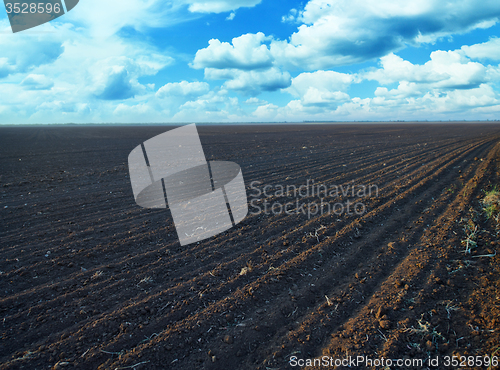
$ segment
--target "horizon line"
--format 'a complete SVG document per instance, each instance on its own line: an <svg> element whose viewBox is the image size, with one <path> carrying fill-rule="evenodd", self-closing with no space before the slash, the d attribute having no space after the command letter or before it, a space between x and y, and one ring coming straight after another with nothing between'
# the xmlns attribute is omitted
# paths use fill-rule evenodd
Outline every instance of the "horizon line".
<svg viewBox="0 0 500 370"><path fill-rule="evenodd" d="M500 119L492 120L486 120L428 120L405 120L383 121L360 120L348 121L296 121L292 122L288 121L260 122L169 122L157 123L153 122L135 123L102 122L100 123L73 123L71 122L63 123L0 123L0 127L25 126L180 126L189 124L206 125L290 125L313 124L371 124L436 124L443 123L447 124L460 123L465 124L490 123L500 123Z"/></svg>

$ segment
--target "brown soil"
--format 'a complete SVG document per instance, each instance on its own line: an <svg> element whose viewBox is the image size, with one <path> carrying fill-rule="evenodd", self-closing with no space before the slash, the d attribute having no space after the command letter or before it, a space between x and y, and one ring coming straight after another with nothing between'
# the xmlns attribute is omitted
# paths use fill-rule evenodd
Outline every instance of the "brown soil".
<svg viewBox="0 0 500 370"><path fill-rule="evenodd" d="M310 218L302 214L250 215L237 226L210 239L181 248L168 210L146 210L135 205L128 177L127 159L129 151L145 140L171 128L155 126L135 127L0 127L0 334L0 369L290 369L291 355L303 359L327 356L336 359L362 355L375 359L426 359L440 356L440 365L424 367L445 369L443 356L500 356L500 250L495 220L485 218L480 201L488 190L500 182L500 126L491 124L231 126L198 126L207 159L234 161L241 166L250 196L252 182L300 186L310 179L322 184L376 184L380 194L363 200L367 211L363 216L324 214ZM470 254L462 241L477 226ZM312 195L300 202L317 201ZM482 368L468 364L462 368ZM284 200L276 196L270 202Z"/></svg>

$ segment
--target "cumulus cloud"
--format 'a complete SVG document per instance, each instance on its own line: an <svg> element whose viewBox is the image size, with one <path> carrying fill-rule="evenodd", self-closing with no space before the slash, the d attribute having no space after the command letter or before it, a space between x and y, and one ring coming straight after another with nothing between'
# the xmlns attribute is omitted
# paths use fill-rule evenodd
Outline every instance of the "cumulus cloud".
<svg viewBox="0 0 500 370"><path fill-rule="evenodd" d="M460 118L460 116L451 117L451 114L469 112L472 116L462 118L474 119L473 111L480 108L493 107L500 112L500 101L492 87L486 84L481 84L479 87L465 90L458 89L447 91L431 90L419 95L397 94L397 91L391 91L387 94L382 94L365 102L366 106L371 108L373 112L394 112L407 117L413 115L434 115L434 120L439 115L447 119Z"/></svg>
<svg viewBox="0 0 500 370"><path fill-rule="evenodd" d="M492 60L499 61L500 59L500 38L494 37L487 42L470 46L466 45L462 46L461 50L463 51L465 55L472 59Z"/></svg>
<svg viewBox="0 0 500 370"><path fill-rule="evenodd" d="M287 15L283 16L282 17L282 22L284 23L288 22L289 23L293 23L297 21L297 17L298 13L297 9L293 8L292 8Z"/></svg>
<svg viewBox="0 0 500 370"><path fill-rule="evenodd" d="M143 85L138 82L141 77L153 75L173 62L173 58L161 51L147 38L123 38L118 31L124 27L143 29L150 26L171 24L162 10L154 8L171 9L169 2L125 0L118 7L89 0L79 4L77 9L55 21L47 23L32 31L11 34L6 20L0 20L0 28L5 31L0 39L1 54L0 59L0 101L9 103L9 109L5 110L3 117L9 118L10 122L84 122L112 120L117 101L143 97L148 93L154 97L153 84Z"/></svg>
<svg viewBox="0 0 500 370"><path fill-rule="evenodd" d="M32 90L45 90L49 89L54 86L54 84L52 80L43 75L37 74L30 74L21 82L21 86L23 86L27 89Z"/></svg>
<svg viewBox="0 0 500 370"><path fill-rule="evenodd" d="M263 105L268 104L268 102L264 100L259 99L255 97L250 97L252 98L248 98L244 103L248 105Z"/></svg>
<svg viewBox="0 0 500 370"><path fill-rule="evenodd" d="M224 89L217 90L213 90L197 98L186 102L176 108L177 113L173 114L172 121L183 121L188 120L192 121L213 122L221 122L231 120L233 121L237 118L241 118L244 114L239 105L238 99L228 95L228 91Z"/></svg>
<svg viewBox="0 0 500 370"><path fill-rule="evenodd" d="M186 102L180 106L179 110L194 110L219 111L222 104L228 103L227 90L220 90L216 92L211 91L207 94L200 97L195 100L191 100Z"/></svg>
<svg viewBox="0 0 500 370"><path fill-rule="evenodd" d="M223 85L225 89L240 91L246 94L257 94L262 91L266 91L270 92L286 88L291 84L291 75L287 72L283 72L276 68L271 68L264 71L252 71L228 70L224 71L232 78L227 81Z"/></svg>
<svg viewBox="0 0 500 370"><path fill-rule="evenodd" d="M217 39L210 39L208 47L197 51L192 66L197 69L207 68L226 69L231 68L245 70L261 69L271 67L273 63L273 58L269 49L263 42L271 40L265 36L261 31L256 34L246 34L232 39L232 44L225 42L221 42Z"/></svg>
<svg viewBox="0 0 500 370"><path fill-rule="evenodd" d="M424 86L420 86L413 82L401 81L396 89L392 89L390 90L385 87L377 87L375 91L374 95L378 97L384 97L396 99L402 99L408 97L412 97L421 96L425 94Z"/></svg>
<svg viewBox="0 0 500 370"><path fill-rule="evenodd" d="M190 83L186 81L182 81L179 83L169 83L161 87L156 94L156 97L161 98L171 97L173 96L194 97L202 95L208 93L210 88L207 82L194 82Z"/></svg>
<svg viewBox="0 0 500 370"><path fill-rule="evenodd" d="M0 78L16 73L24 73L40 66L52 63L64 52L63 43L60 37L50 38L45 35L33 35L17 37L14 35L7 34L0 37L0 50L2 50L2 56L0 59Z"/></svg>
<svg viewBox="0 0 500 370"><path fill-rule="evenodd" d="M205 78L211 80L228 80L222 85L225 89L242 92L246 94L257 94L263 91L275 91L290 86L291 76L288 71L283 71L274 65L274 59L267 45L262 43L273 40L260 32L256 34L245 34L232 40L232 44L214 39L210 40L208 47L198 51L192 64L192 68L204 68Z"/></svg>
<svg viewBox="0 0 500 370"><path fill-rule="evenodd" d="M129 104L119 103L113 111L113 117L123 122L144 122L144 117L148 117L148 122L165 122L166 116L167 118L170 112L164 109L160 109L148 103L143 102L136 104Z"/></svg>
<svg viewBox="0 0 500 370"><path fill-rule="evenodd" d="M145 97L148 92L154 98L153 84L143 85L138 82L141 77L154 75L174 61L165 51L159 51L149 38L124 38L118 31L123 27L143 28L156 25L169 25L169 20L159 21L166 14L155 7L161 5L163 9L169 9L168 2L152 1L124 0L119 7L103 4L93 0L78 4L78 8L57 20L40 26L35 30L10 35L6 20L0 21L0 28L5 31L0 40L1 57L0 62L0 101L9 101L9 111L15 112L10 118L10 122L86 122L112 120L117 101Z"/></svg>
<svg viewBox="0 0 500 370"><path fill-rule="evenodd" d="M80 1L75 11L68 12L64 17L64 21L72 24L89 33L93 38L100 39L105 39L116 34L120 30L125 27L130 27L141 31L151 27L162 27L171 26L186 20L186 17L181 10L187 6L185 2L173 0L121 0L118 7L115 2L105 2L98 0L87 0L85 1Z"/></svg>
<svg viewBox="0 0 500 370"><path fill-rule="evenodd" d="M491 27L500 16L500 2L487 0L478 5L472 0L413 0L402 2L383 0L309 0L303 9L292 9L280 20L299 26L286 41L260 32L245 34L231 39L214 39L197 52L189 66L204 71L205 80L223 82L195 82L181 81L165 83L166 72L157 81L150 78L175 61L165 50L155 46L157 36L134 37L152 27L166 27L185 20L199 18L206 14L227 12L227 19L232 20L238 8L256 6L262 0L123 0L119 6L87 0L59 20L41 26L38 32L9 35L5 18L0 24L6 31L0 40L0 116L4 122L20 120L28 122L176 121L274 120L369 119L426 118L424 114L462 114L469 111L469 118L476 113L490 118L500 111L497 87L500 80L500 66L491 64L500 60L500 39L495 37L486 42L451 51L434 51L426 63L412 63L396 55L398 49L479 28ZM380 60L376 68L351 74L331 71L336 66L370 60ZM265 94L266 101L255 98L260 92L288 92L293 100L282 103L284 95ZM369 87L362 98L356 96L357 82ZM199 78L199 71L192 71L194 77L182 77L191 81ZM179 54L178 63L185 58Z"/></svg>
<svg viewBox="0 0 500 370"><path fill-rule="evenodd" d="M121 100L130 98L135 96L136 92L132 86L128 72L124 67L119 67L112 70L107 77L102 87L100 92L95 94L97 98L105 100Z"/></svg>
<svg viewBox="0 0 500 370"><path fill-rule="evenodd" d="M8 58L0 58L0 78L8 76L13 70L14 72L14 66L12 66L9 62Z"/></svg>
<svg viewBox="0 0 500 370"><path fill-rule="evenodd" d="M314 120L348 119L367 120L426 119L478 119L477 114L484 114L493 119L494 114L500 112L500 97L493 87L496 82L500 81L500 67L482 64L470 60L463 48L458 50L446 51L441 50L430 53L430 60L423 64L414 64L392 53L380 59L380 68L363 71L353 74L344 74L331 71L319 71L300 74L292 80L292 85L286 91L298 98L289 102L285 107L279 108L276 117L285 120L295 117L295 120L305 119ZM350 97L346 92L351 84L374 80L385 86L378 86L374 92L374 96L369 98ZM385 87L396 83L396 88ZM470 50L477 50L473 45Z"/></svg>
<svg viewBox="0 0 500 370"><path fill-rule="evenodd" d="M148 93L155 95L151 85L142 85L138 82L141 77L154 75L160 70L172 63L173 59L164 53L159 53L154 46L142 40L124 40L117 35L111 36L104 40L93 36L83 28L77 29L70 24L62 24L55 21L40 26L40 31L15 34L5 34L0 40L2 47L2 58L0 58L0 73L5 77L0 82L0 101L8 102L10 109L3 116L11 122L95 122L114 120L112 114L117 101L144 96Z"/></svg>
<svg viewBox="0 0 500 370"><path fill-rule="evenodd" d="M185 0L189 5L189 11L193 12L204 13L219 13L232 11L244 7L253 7L260 3L263 0Z"/></svg>
<svg viewBox="0 0 500 370"><path fill-rule="evenodd" d="M373 121L378 120L382 121L395 120L454 120L470 119L475 120L479 117L495 119L500 111L500 101L497 94L490 86L484 84L476 88L467 90L435 91L426 92L419 96L376 96L372 98L363 98L355 97L341 104L324 106L310 105L303 104L301 100L292 100L284 107L278 109L277 120L328 120L368 120Z"/></svg>
<svg viewBox="0 0 500 370"><path fill-rule="evenodd" d="M486 84L481 84L479 87L467 90L454 90L450 92L446 98L446 103L449 105L448 110L454 110L463 111L473 107L480 107L496 105L500 103L492 87ZM439 98L443 99L442 94Z"/></svg>
<svg viewBox="0 0 500 370"><path fill-rule="evenodd" d="M149 75L154 75L157 71L156 61L153 58L149 59L143 59L139 57L136 59L125 57L111 57L92 63L87 70L87 76L91 76L92 84L89 89L92 95L99 99L106 100L120 100L132 98L137 95L140 95L152 89L150 86L139 84L138 78Z"/></svg>
<svg viewBox="0 0 500 370"><path fill-rule="evenodd" d="M355 75L348 74L331 71L326 71L320 70L312 73L306 72L300 74L292 80L292 85L286 90L295 96L303 96L312 86L320 90L331 91L343 91L356 79Z"/></svg>
<svg viewBox="0 0 500 370"><path fill-rule="evenodd" d="M307 72L303 73L292 79L291 86L285 90L294 96L300 97L302 105L329 105L338 103L349 99L349 95L344 91L358 78L354 75L329 71L325 71L321 70L311 73Z"/></svg>
<svg viewBox="0 0 500 370"><path fill-rule="evenodd" d="M38 106L38 110L47 110L55 112L72 113L77 112L77 111L85 108L85 104L78 104L70 102L61 101L57 100L57 101L44 102Z"/></svg>
<svg viewBox="0 0 500 370"><path fill-rule="evenodd" d="M265 120L268 121L272 120L276 117L279 106L272 104L265 104L267 105L262 105L258 106L254 112L251 114L261 120Z"/></svg>
<svg viewBox="0 0 500 370"><path fill-rule="evenodd" d="M438 38L456 33L463 33L472 29L491 26L500 17L500 2L488 1L478 6L475 0L464 0L459 2L448 0L413 0L401 2L395 2L391 0L368 1L360 0L310 0L295 19L303 23L287 41L274 41L271 45L271 51L274 57L284 65L308 70L332 68L336 66L357 63L384 56L407 45L422 42L432 42Z"/></svg>
<svg viewBox="0 0 500 370"><path fill-rule="evenodd" d="M330 121L336 119L338 116L339 104L317 105L307 105L301 100L292 100L285 106L279 108L275 119L282 121L310 121L314 120L321 121L319 120Z"/></svg>
<svg viewBox="0 0 500 370"><path fill-rule="evenodd" d="M476 112L480 109L493 108L500 111L498 94L494 90L490 84L500 80L499 67L485 66L476 62L471 62L463 48L455 51L436 51L431 53L430 60L422 65L413 64L392 54L381 59L382 69L366 73L365 78L374 78L384 84L399 83L397 88L391 90L384 87L378 87L375 92L375 97L366 104L376 110L381 107L395 109L401 114L410 115L420 113L450 114L464 112ZM470 50L476 50L473 45Z"/></svg>
<svg viewBox="0 0 500 370"><path fill-rule="evenodd" d="M302 103L307 106L308 105L319 105L317 106L325 105L329 105L336 104L340 102L348 101L350 98L348 94L343 92L337 91L332 92L311 87L302 98Z"/></svg>
<svg viewBox="0 0 500 370"><path fill-rule="evenodd" d="M243 35L232 40L232 44L215 39L211 40L208 47L198 51L192 64L193 68L233 68L251 70L258 68L269 68L271 64L286 68L295 68L301 70L329 69L337 66L358 63L385 56L408 45L416 45L423 42L432 42L439 38L458 33L464 33L472 29L492 26L500 16L500 2L485 2L479 8L473 0L464 0L459 3L451 0L412 0L404 2L395 2L391 0L370 1L358 0L310 0L301 12L293 8L288 15L282 17L282 22L297 22L302 23L288 40L280 40L267 37L262 33ZM492 49L497 44L493 41L482 48Z"/></svg>
<svg viewBox="0 0 500 370"><path fill-rule="evenodd" d="M364 74L364 78L371 80L376 80L383 84L387 84L404 81L415 83L412 85L404 85L406 88L420 84L425 84L424 88L431 89L435 88L446 89L468 89L477 87L487 80L487 68L483 65L476 62L472 62L461 53L457 51L436 51L431 53L431 60L422 65L416 65L402 59L402 58L391 53L387 56L381 58L381 64L382 68Z"/></svg>
<svg viewBox="0 0 500 370"><path fill-rule="evenodd" d="M77 11L70 12L64 16L64 20L83 27L91 33L93 37L104 39L115 34L125 27L131 27L137 30L142 31L152 27L168 27L198 17L202 14L229 12L239 9L253 7L259 4L263 0L135 0L121 0L119 6L112 2L105 2L98 0L87 0L79 3Z"/></svg>

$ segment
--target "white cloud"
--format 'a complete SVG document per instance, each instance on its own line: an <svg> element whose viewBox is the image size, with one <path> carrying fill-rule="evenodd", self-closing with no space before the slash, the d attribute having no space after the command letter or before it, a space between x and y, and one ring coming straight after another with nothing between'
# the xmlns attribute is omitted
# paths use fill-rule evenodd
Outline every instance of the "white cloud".
<svg viewBox="0 0 500 370"><path fill-rule="evenodd" d="M92 87L89 89L92 95L100 99L107 100L121 100L131 98L146 92L150 90L150 88L137 82L139 77L150 75L154 75L164 64L161 63L161 58L157 61L153 55L151 59L120 57L111 57L98 61L90 61L90 65L87 70L87 75L92 81Z"/></svg>
<svg viewBox="0 0 500 370"><path fill-rule="evenodd" d="M197 51L196 55L192 64L193 68L199 69L206 68L226 69L231 68L246 70L268 68L272 66L273 62L273 58L269 49L263 42L271 40L260 32L256 34L246 34L232 39L232 44L225 42L221 42L217 39L210 39L208 47Z"/></svg>
<svg viewBox="0 0 500 370"><path fill-rule="evenodd" d="M500 102L491 86L486 84L482 84L477 88L466 90L453 90L448 93L446 103L448 105L447 110L454 110L463 111L468 110L468 108L489 106L498 105ZM442 99L442 95L436 100Z"/></svg>
<svg viewBox="0 0 500 370"><path fill-rule="evenodd" d="M338 106L336 105L305 105L302 100L291 100L286 106L279 108L275 119L281 121L290 121L294 122L301 121L310 121L314 120L318 121L322 120L327 121L335 120L337 116Z"/></svg>
<svg viewBox="0 0 500 370"><path fill-rule="evenodd" d="M299 22L303 23L288 40L279 40L267 37L262 33L243 35L232 40L232 44L215 39L211 40L208 47L198 51L192 66L196 68L229 68L246 69L267 68L272 64L280 67L306 70L329 69L336 66L357 63L384 56L408 45L413 45L423 42L433 42L438 38L458 33L464 33L476 28L490 27L500 18L500 2L492 1L487 2L478 7L474 0L463 0L458 4L451 0L413 0L395 3L391 0L366 1L362 0L310 0L302 11L292 9L288 15L283 17L282 22ZM487 48L494 48L496 44L492 42Z"/></svg>
<svg viewBox="0 0 500 370"><path fill-rule="evenodd" d="M423 86L420 86L413 82L401 81L399 84L398 88L389 90L385 87L377 87L374 94L375 96L380 97L396 98L400 99L408 97L416 96L420 96L424 94Z"/></svg>
<svg viewBox="0 0 500 370"><path fill-rule="evenodd" d="M248 98L244 103L248 105L263 105L268 104L268 102L264 100L259 99L255 97L250 97L252 98Z"/></svg>
<svg viewBox="0 0 500 370"><path fill-rule="evenodd" d="M303 73L292 79L292 83L290 87L284 90L296 97L300 97L302 105L306 106L311 105L334 105L344 101L349 100L349 96L345 91L356 79L355 75L340 73L332 71L324 71L320 70L312 73L307 72Z"/></svg>
<svg viewBox="0 0 500 370"><path fill-rule="evenodd" d="M457 89L448 91L438 91L440 90L427 91L420 95L397 94L397 91L390 91L371 99L367 105L371 107L375 112L380 112L382 108L388 107L391 108L387 113L391 111L407 116L412 115L430 115L435 114L434 120L439 115L445 116L448 114L469 112L473 109L495 106L500 109L498 96L490 86L482 83L479 87L465 90L461 90ZM476 118L472 115L468 115L467 119ZM454 119L451 116L445 119Z"/></svg>
<svg viewBox="0 0 500 370"><path fill-rule="evenodd" d="M232 11L242 7L253 7L260 3L263 0L197 0L185 0L189 5L189 11L193 12L204 13L218 13Z"/></svg>
<svg viewBox="0 0 500 370"><path fill-rule="evenodd" d="M278 106L273 104L265 104L267 105L262 105L256 108L256 110L251 114L261 120L271 121L275 118L277 114Z"/></svg>
<svg viewBox="0 0 500 370"><path fill-rule="evenodd" d="M312 87L310 87L305 94L302 99L302 103L305 105L327 105L336 104L340 102L347 101L350 99L349 95L346 93L338 91L330 91L322 90Z"/></svg>
<svg viewBox="0 0 500 370"><path fill-rule="evenodd" d="M43 75L37 74L29 74L21 83L21 85L25 87L25 89L36 90L45 90L49 89L54 86L54 84L52 80Z"/></svg>
<svg viewBox="0 0 500 370"><path fill-rule="evenodd" d="M105 100L122 100L134 97L139 91L132 87L131 78L126 68L122 66L116 66L109 69L105 75L101 75L101 83L96 86L94 94L97 98Z"/></svg>
<svg viewBox="0 0 500 370"><path fill-rule="evenodd" d="M227 121L230 109L235 109L235 100L228 97L227 95L227 91L222 89L218 91L211 91L195 100L191 100L186 102L176 109L177 113L173 114L173 121L184 121L186 120L208 122ZM237 105L237 99L236 101L236 107Z"/></svg>
<svg viewBox="0 0 500 370"><path fill-rule="evenodd" d="M171 121L176 122L182 121L201 122L222 122L248 120L248 113L243 110L237 97L230 96L228 91L224 89L214 89L204 95L186 102L180 105L175 106L173 110L174 114L171 117Z"/></svg>
<svg viewBox="0 0 500 370"><path fill-rule="evenodd" d="M116 35L103 39L94 37L87 29L76 28L70 24L61 24L55 21L43 25L35 32L26 32L15 34L5 33L0 40L2 55L0 62L0 98L2 102L10 101L10 105L16 113L10 116L10 122L90 122L110 118L115 107L113 101L139 97L153 90L149 87L138 82L139 78L156 74L159 70L172 63L173 58L158 52L155 47L140 40L125 40ZM109 101L110 105L103 103Z"/></svg>
<svg viewBox="0 0 500 370"><path fill-rule="evenodd" d="M481 44L465 46L458 50L433 52L425 64L413 64L392 53L401 48L477 28L490 28L500 15L499 1L485 0L479 5L471 0L413 0L402 2L383 0L310 0L303 10L292 9L281 21L302 24L288 40L279 40L262 32L245 34L230 40L211 40L206 48L199 49L190 67L204 70L205 80L222 80L221 86L211 89L209 83L183 81L166 83L147 79L173 63L174 59L154 44L154 38L124 37L123 27L139 32L154 27L166 27L187 19L200 18L203 14L227 12L227 19L232 21L238 8L256 6L261 0L164 0L123 0L119 6L87 0L62 18L39 27L36 32L9 34L6 19L0 21L0 30L6 30L0 40L0 118L4 122L134 122L258 120L391 119L438 115L462 118L492 117L500 111L496 83L500 81L500 66L487 64L500 60L500 39L495 37ZM365 61L372 58L380 58L380 67L352 74L335 72L329 69L338 65ZM271 92L287 91L294 99L287 103L269 93L264 101L253 97L264 91ZM355 97L356 84L364 80L377 81L380 86L365 82L372 89L363 98ZM293 79L289 72L289 68L296 68L300 73Z"/></svg>
<svg viewBox="0 0 500 370"><path fill-rule="evenodd" d="M487 42L473 45L469 46L465 45L460 49L465 53L465 55L472 59L487 59L499 61L500 59L500 38L494 37Z"/></svg>
<svg viewBox="0 0 500 370"><path fill-rule="evenodd" d="M232 77L222 85L227 89L240 91L246 94L257 94L263 91L276 91L290 86L291 80L291 75L287 72L283 72L276 68L272 68L262 71L251 71L229 70L223 71Z"/></svg>
<svg viewBox="0 0 500 370"><path fill-rule="evenodd" d="M210 88L207 82L194 82L190 83L186 81L182 81L179 83L169 83L161 87L156 94L156 97L160 98L164 98L173 96L194 97L202 95L208 93Z"/></svg>
<svg viewBox="0 0 500 370"><path fill-rule="evenodd" d="M293 8L289 11L288 15L282 16L282 22L285 23L293 23L297 21L297 17L298 13L297 9Z"/></svg>
<svg viewBox="0 0 500 370"><path fill-rule="evenodd" d="M44 102L37 107L38 111L45 110L56 112L69 113L73 113L77 111L85 108L85 104L80 104L70 103L63 101L50 101L48 102Z"/></svg>
<svg viewBox="0 0 500 370"><path fill-rule="evenodd" d="M191 100L186 102L179 107L179 110L186 110L203 111L201 110L210 111L219 111L222 105L227 104L229 101L227 97L227 90L219 90L217 93L212 91L205 95L200 97L195 100Z"/></svg>
<svg viewBox="0 0 500 370"><path fill-rule="evenodd" d="M406 96L377 96L373 98L353 98L341 104L330 106L304 105L301 100L292 100L284 107L278 109L277 120L288 120L292 121L309 120L368 120L372 121L409 120L459 120L466 119L470 120L485 119L496 119L500 109L500 101L497 94L487 85L482 85L477 88L466 90L459 90L426 92L422 95L410 97Z"/></svg>
<svg viewBox="0 0 500 370"><path fill-rule="evenodd" d="M50 37L46 34L25 34L20 36L7 33L0 36L0 48L2 57L0 59L0 79L14 73L22 73L30 71L37 67L44 65L53 63L64 52L61 37Z"/></svg>
<svg viewBox="0 0 500 370"><path fill-rule="evenodd" d="M288 41L273 41L270 48L273 55L281 65L309 70L332 68L336 66L357 63L384 56L407 45L422 42L433 42L438 38L457 33L463 33L475 28L487 27L493 25L500 15L500 1L487 1L478 6L476 0L463 0L459 2L448 0L412 0L401 2L389 0L310 0L296 18L303 23Z"/></svg>
<svg viewBox="0 0 500 370"><path fill-rule="evenodd" d="M224 89L240 91L246 94L257 94L263 91L275 91L290 86L291 76L287 71L283 71L274 65L274 59L268 47L263 43L273 40L260 32L256 34L245 34L232 40L232 44L214 39L210 40L207 48L199 50L196 54L192 67L197 69L204 68L205 78L211 80L228 80L223 84Z"/></svg>
<svg viewBox="0 0 500 370"><path fill-rule="evenodd" d="M422 65L416 65L402 59L401 57L391 54L381 58L381 64L382 68L365 73L363 77L369 80L376 80L383 84L390 84L396 82L413 82L415 87L418 84L426 84L421 88L432 89L438 88L443 89L466 89L476 87L487 80L487 68L482 64L468 60L463 54L457 51L436 51L431 53L431 60ZM407 88L410 85L403 85Z"/></svg>
<svg viewBox="0 0 500 370"><path fill-rule="evenodd" d="M411 63L391 53L380 60L381 68L349 75L330 71L321 71L300 74L292 80L292 84L286 91L298 98L289 102L286 106L279 109L275 119L288 120L337 120L341 119L368 120L426 119L433 120L495 118L495 113L500 112L500 97L491 84L500 80L500 67L487 66L470 60L462 49L452 51L436 51L431 53L429 61L421 65ZM346 92L350 84L363 82L365 80L375 80L386 86L398 83L397 87L392 89L382 86L377 87L372 98L349 97Z"/></svg>
<svg viewBox="0 0 500 370"><path fill-rule="evenodd" d="M125 27L129 27L141 31L153 27L168 27L197 17L185 11L186 5L193 2L186 1L170 0L121 0L118 7L115 2L105 2L98 0L86 0L79 2L78 7L64 15L60 20L64 22L69 22L79 29L79 31L84 31L96 39L100 39L104 40L109 37L115 35L120 30Z"/></svg>
<svg viewBox="0 0 500 370"><path fill-rule="evenodd" d="M234 19L236 15L235 12L231 12L229 16L226 17L226 20L232 20Z"/></svg>
<svg viewBox="0 0 500 370"><path fill-rule="evenodd" d="M113 112L113 118L121 122L145 122L145 117L147 117L148 122L165 122L170 113L169 110L159 109L151 104L145 103L141 103L130 105L121 103L116 106Z"/></svg>
<svg viewBox="0 0 500 370"><path fill-rule="evenodd" d="M295 96L304 96L307 91L312 87L319 89L317 90L332 91L345 91L348 87L348 86L357 78L353 75L331 71L326 71L320 70L312 73L306 72L300 74L292 80L292 85L286 91Z"/></svg>
<svg viewBox="0 0 500 370"><path fill-rule="evenodd" d="M167 27L198 17L196 14L190 14L185 11L186 4L190 13L217 13L234 11L244 7L253 7L259 4L262 0L140 0L121 0L119 6L112 2L104 2L97 0L79 1L77 11L72 11L64 16L64 21L72 23L79 27L83 26L93 37L105 39L110 36L115 35L117 31L127 26L141 31L153 27Z"/></svg>

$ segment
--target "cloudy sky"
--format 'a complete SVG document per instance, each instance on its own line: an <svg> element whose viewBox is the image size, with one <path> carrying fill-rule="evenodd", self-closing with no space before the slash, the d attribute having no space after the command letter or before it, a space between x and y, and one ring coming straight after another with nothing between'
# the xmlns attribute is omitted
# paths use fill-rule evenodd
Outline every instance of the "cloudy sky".
<svg viewBox="0 0 500 370"><path fill-rule="evenodd" d="M78 123L215 122L275 122L381 120L500 120L500 0L494 0L281 0L122 0L118 1L80 0L79 4L67 14L51 22L13 35L4 8L0 9L0 123Z"/></svg>

